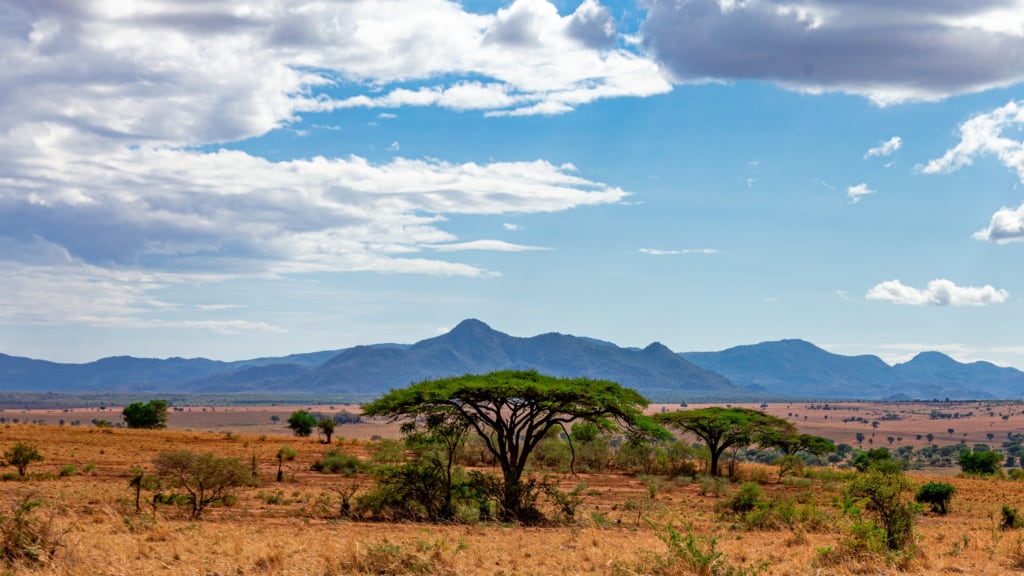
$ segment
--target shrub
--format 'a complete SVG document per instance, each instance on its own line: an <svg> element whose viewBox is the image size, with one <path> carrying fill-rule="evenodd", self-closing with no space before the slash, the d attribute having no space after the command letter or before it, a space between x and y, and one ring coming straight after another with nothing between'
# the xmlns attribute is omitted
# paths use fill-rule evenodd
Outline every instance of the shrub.
<svg viewBox="0 0 1024 576"><path fill-rule="evenodd" d="M1001 528L1006 529L1012 529L1020 527L1022 524L1022 520L1017 509L1004 504L1001 511Z"/></svg>
<svg viewBox="0 0 1024 576"><path fill-rule="evenodd" d="M722 503L724 508L735 513L740 514L754 510L758 505L763 495L761 488L755 482L748 482L741 485L740 489L731 497Z"/></svg>
<svg viewBox="0 0 1024 576"><path fill-rule="evenodd" d="M77 468L73 465L66 465L61 468L59 473L59 477L69 477L76 476L78 472L77 473Z"/></svg>
<svg viewBox="0 0 1024 576"><path fill-rule="evenodd" d="M890 551L903 550L912 544L914 508L904 500L903 494L912 486L896 462L878 463L850 483L847 496L863 501L865 509L874 515L880 524L877 528L881 530L885 545ZM861 525L865 530L872 531L874 522ZM859 526L855 521L855 530Z"/></svg>
<svg viewBox="0 0 1024 576"><path fill-rule="evenodd" d="M16 467L19 476L25 476L28 465L34 462L38 462L44 459L35 446L24 442L17 442L3 453L4 464Z"/></svg>
<svg viewBox="0 0 1024 576"><path fill-rule="evenodd" d="M294 435L300 437L307 437L311 435L313 430L317 425L317 419L311 414L304 410L299 410L292 413L289 417L287 427L292 430Z"/></svg>
<svg viewBox="0 0 1024 576"><path fill-rule="evenodd" d="M965 451L960 454L959 463L963 473L967 474L986 475L998 474L1001 470L1002 454L988 450L975 451Z"/></svg>
<svg viewBox="0 0 1024 576"><path fill-rule="evenodd" d="M670 524L663 529L655 527L657 537L667 546L667 551L661 555L651 554L650 565L637 566L636 573L670 576L681 574L697 574L707 576L757 576L767 567L767 563L755 566L734 566L727 561L722 552L718 550L716 538L709 536L695 536L690 526L685 526L685 534L675 529L674 525Z"/></svg>
<svg viewBox="0 0 1024 576"><path fill-rule="evenodd" d="M956 492L956 488L947 483L935 482L928 482L920 487L915 496L915 501L922 504L928 504L933 512L940 514L946 514L952 497Z"/></svg>
<svg viewBox="0 0 1024 576"><path fill-rule="evenodd" d="M860 472L865 472L871 468L875 467L879 462L886 462L891 460L891 454L887 448L877 448L871 449L865 452L860 452L855 455L852 461L853 466Z"/></svg>
<svg viewBox="0 0 1024 576"><path fill-rule="evenodd" d="M48 521L39 520L35 515L34 510L41 506L41 501L25 498L17 503L11 515L0 515L0 553L4 562L9 565L16 563L46 564L63 544L63 535L54 528L52 515Z"/></svg>
<svg viewBox="0 0 1024 576"><path fill-rule="evenodd" d="M313 470L321 473L342 474L348 476L358 473L363 469L363 464L356 456L345 453L338 449L334 448L327 451L322 459L317 460L312 466Z"/></svg>

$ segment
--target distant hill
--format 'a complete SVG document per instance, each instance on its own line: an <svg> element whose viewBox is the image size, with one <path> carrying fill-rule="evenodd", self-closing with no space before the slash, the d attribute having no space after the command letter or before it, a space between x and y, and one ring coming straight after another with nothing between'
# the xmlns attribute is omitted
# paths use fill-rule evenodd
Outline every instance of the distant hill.
<svg viewBox="0 0 1024 576"><path fill-rule="evenodd" d="M471 373L484 373L501 369L533 369L555 376L583 376L612 380L636 389L649 398L722 397L743 393L724 377L699 368L662 345L655 343L642 350L625 349L606 342L555 333L544 334L528 338L516 338L495 330L479 320L465 320L446 334L421 341L403 349L358 346L344 351L314 370L301 380L301 386L331 392L374 393L426 379Z"/></svg>
<svg viewBox="0 0 1024 576"><path fill-rule="evenodd" d="M961 363L939 352L923 352L907 363L890 366L875 355L846 356L830 353L808 342L800 340L783 340L731 348L717 352L690 352L681 355L697 365L723 375L742 388L754 391L809 398L883 399L888 400L923 399L1016 399L1024 397L1024 372L1011 368L1002 368L986 362Z"/></svg>
<svg viewBox="0 0 1024 576"><path fill-rule="evenodd" d="M716 352L675 353L658 342L643 348L623 348L606 341L555 333L519 338L494 330L483 322L471 319L463 321L448 333L412 344L375 344L342 349L229 362L204 359L111 357L84 364L63 364L0 354L0 390L12 392L55 392L265 394L307 396L311 394L347 395L367 398L420 380L505 369L533 369L556 376L584 376L617 381L656 401L744 400L778 398L837 399L1015 399L1024 397L1024 372L983 362L964 364L938 352L924 352L908 362L891 367L876 356L844 356L831 353L803 340L784 340L736 347Z"/></svg>

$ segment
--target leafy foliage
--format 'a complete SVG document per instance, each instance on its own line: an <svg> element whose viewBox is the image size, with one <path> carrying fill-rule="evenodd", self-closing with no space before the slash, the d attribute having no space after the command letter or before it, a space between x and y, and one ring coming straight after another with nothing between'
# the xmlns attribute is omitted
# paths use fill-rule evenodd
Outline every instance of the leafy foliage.
<svg viewBox="0 0 1024 576"><path fill-rule="evenodd" d="M393 390L362 408L366 416L384 416L394 419L426 419L441 417L461 422L480 438L501 467L504 483L501 506L504 519L521 521L536 516L536 511L525 509L522 476L529 457L551 428L577 421L590 421L603 430L612 430L618 426L651 434L666 434L641 413L648 402L635 391L609 381L580 378L555 378L532 371L500 371L482 375L472 375L421 382L403 389Z"/></svg>
<svg viewBox="0 0 1024 576"><path fill-rule="evenodd" d="M687 410L658 414L654 416L655 421L666 426L694 434L706 443L709 454L709 473L718 476L720 456L729 448L739 448L747 446L762 438L772 436L795 435L795 429L792 424L784 420L753 409L741 408L708 407L699 409Z"/></svg>
<svg viewBox="0 0 1024 576"><path fill-rule="evenodd" d="M946 514L952 497L956 492L955 487L947 483L935 482L928 482L920 487L915 496L915 501L922 504L928 504L933 512L940 514Z"/></svg>
<svg viewBox="0 0 1024 576"><path fill-rule="evenodd" d="M206 508L213 504L222 502L231 497L236 488L253 485L254 481L251 471L237 459L217 457L211 453L199 454L184 450L160 452L152 461L159 475L186 491L186 500L192 509L190 514L193 519L199 519Z"/></svg>
<svg viewBox="0 0 1024 576"><path fill-rule="evenodd" d="M321 434L325 435L325 442L330 445L331 439L335 429L335 422L333 419L324 417L319 419L317 423L317 427Z"/></svg>
<svg viewBox="0 0 1024 576"><path fill-rule="evenodd" d="M317 418L305 410L298 410L291 414L287 422L287 427L292 430L294 435L300 437L309 437L312 433L313 429L317 426Z"/></svg>
<svg viewBox="0 0 1024 576"><path fill-rule="evenodd" d="M34 462L42 461L44 458L38 451L35 445L23 442L17 442L3 453L4 464L16 467L20 476L25 476L28 465Z"/></svg>
<svg viewBox="0 0 1024 576"><path fill-rule="evenodd" d="M848 488L848 495L862 501L866 510L875 516L879 523L886 548L890 550L902 550L911 545L915 510L912 503L908 504L903 495L913 487L902 471L898 463L892 461L877 464L853 480Z"/></svg>
<svg viewBox="0 0 1024 576"><path fill-rule="evenodd" d="M1002 455L997 452L986 450L981 451L973 450L960 453L959 464L964 474L989 475L1000 473L1000 466L1003 459Z"/></svg>
<svg viewBox="0 0 1024 576"><path fill-rule="evenodd" d="M124 407L122 414L125 424L129 428L152 429L162 429L167 427L167 421L168 403L166 400L154 399L145 403L139 402L132 403Z"/></svg>

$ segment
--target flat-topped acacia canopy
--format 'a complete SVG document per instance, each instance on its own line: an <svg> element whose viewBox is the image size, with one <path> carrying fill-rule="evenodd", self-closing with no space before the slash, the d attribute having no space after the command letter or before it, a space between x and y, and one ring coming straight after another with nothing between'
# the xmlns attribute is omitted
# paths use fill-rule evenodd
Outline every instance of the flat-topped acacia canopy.
<svg viewBox="0 0 1024 576"><path fill-rule="evenodd" d="M618 429L631 433L663 437L668 435L641 412L649 403L637 392L610 381L585 378L557 378L531 371L499 371L481 375L470 375L419 382L402 389L392 390L380 398L361 407L365 415L387 417L395 420L443 415L456 418L465 423L479 436L501 467L504 478L503 512L510 519L520 519L521 508L521 477L529 455L551 428L579 420L592 422L607 430Z"/></svg>

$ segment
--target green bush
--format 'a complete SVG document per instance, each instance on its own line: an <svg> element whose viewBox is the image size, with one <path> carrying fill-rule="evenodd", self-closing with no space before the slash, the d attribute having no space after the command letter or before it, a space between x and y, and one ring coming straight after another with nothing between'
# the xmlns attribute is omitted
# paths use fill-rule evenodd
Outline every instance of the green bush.
<svg viewBox="0 0 1024 576"><path fill-rule="evenodd" d="M14 466L17 470L19 476L25 476L28 465L34 462L38 462L44 460L43 456L39 453L35 445L23 442L17 442L3 453L3 460L6 465Z"/></svg>
<svg viewBox="0 0 1024 576"><path fill-rule="evenodd" d="M327 451L322 458L315 461L312 466L312 470L323 473L338 474L349 476L360 472L364 467L362 463L356 456L345 453L339 449L334 448Z"/></svg>
<svg viewBox="0 0 1024 576"><path fill-rule="evenodd" d="M963 473L983 476L997 474L1001 471L1001 465L1003 458L1001 454L988 450L976 451L965 451L960 454L959 463Z"/></svg>
<svg viewBox="0 0 1024 576"><path fill-rule="evenodd" d="M952 497L956 492L956 488L947 483L935 482L928 482L920 487L915 496L915 501L922 504L928 504L933 512L940 514L946 514Z"/></svg>
<svg viewBox="0 0 1024 576"><path fill-rule="evenodd" d="M853 480L848 487L847 496L851 501L856 500L860 501L866 510L874 516L878 523L877 528L881 531L886 549L891 551L904 550L911 546L912 540L915 508L913 504L906 502L903 495L911 488L911 484L902 471L898 463L890 461L877 463ZM864 528L865 532L873 532L871 522L863 523L859 517L859 508L848 504L847 508L855 517L854 529Z"/></svg>
<svg viewBox="0 0 1024 576"><path fill-rule="evenodd" d="M722 503L724 508L734 513L740 514L754 510L761 501L763 493L760 487L754 482L748 482L741 485L739 490L731 497Z"/></svg>

